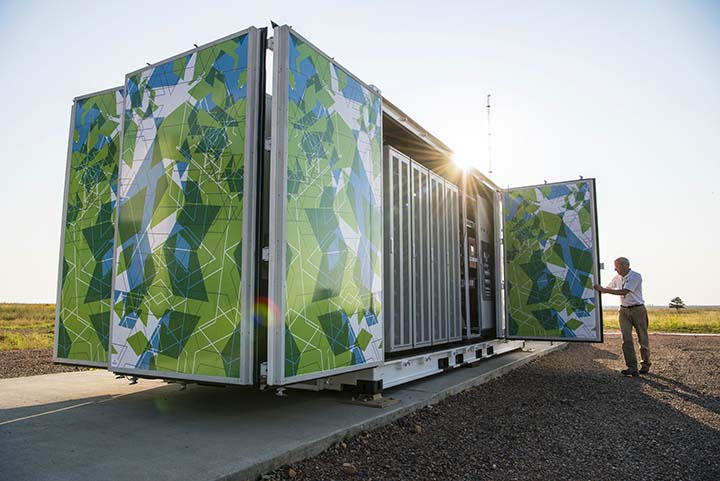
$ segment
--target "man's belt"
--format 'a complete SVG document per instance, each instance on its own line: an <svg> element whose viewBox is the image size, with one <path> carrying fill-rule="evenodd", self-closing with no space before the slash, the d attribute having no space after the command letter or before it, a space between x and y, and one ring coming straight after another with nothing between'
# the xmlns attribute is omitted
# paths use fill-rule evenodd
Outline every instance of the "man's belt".
<svg viewBox="0 0 720 481"><path fill-rule="evenodd" d="M620 306L623 308L629 308L642 307L645 305L643 304L637 304L633 305L625 306Z"/></svg>

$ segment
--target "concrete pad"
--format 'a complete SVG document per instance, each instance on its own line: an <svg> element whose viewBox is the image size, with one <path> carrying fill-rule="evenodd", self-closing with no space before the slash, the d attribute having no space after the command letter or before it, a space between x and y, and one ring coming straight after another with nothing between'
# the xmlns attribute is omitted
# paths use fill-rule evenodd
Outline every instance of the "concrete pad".
<svg viewBox="0 0 720 481"><path fill-rule="evenodd" d="M117 480L235 480L252 479L265 472L318 453L346 437L386 424L415 410L471 387L489 381L538 357L563 347L565 343L526 343L532 351L514 351L436 376L386 390L385 394L401 401L396 405L382 409L347 404L350 393L287 391L288 397L278 397L273 390L261 392L251 389L229 387L225 388L190 385L186 390L157 381L141 380L134 387L104 371L89 371L0 380L0 474L15 481L46 479L82 481L103 478Z"/></svg>

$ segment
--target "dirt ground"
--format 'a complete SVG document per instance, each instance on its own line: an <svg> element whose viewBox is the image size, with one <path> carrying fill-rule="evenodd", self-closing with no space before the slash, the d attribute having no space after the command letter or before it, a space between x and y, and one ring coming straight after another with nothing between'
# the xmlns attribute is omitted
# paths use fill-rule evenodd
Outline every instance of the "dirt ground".
<svg viewBox="0 0 720 481"><path fill-rule="evenodd" d="M652 365L651 374L637 378L622 377L618 371L624 367L618 335L607 335L604 344L574 344L567 349L542 358L499 379L467 391L382 428L348 439L317 456L264 475L264 480L495 480L720 480L720 337L651 335Z"/></svg>
<svg viewBox="0 0 720 481"><path fill-rule="evenodd" d="M0 351L0 378L6 378L26 376L83 370L87 368L55 364L53 363L52 356L53 350L51 349L40 349L18 350Z"/></svg>

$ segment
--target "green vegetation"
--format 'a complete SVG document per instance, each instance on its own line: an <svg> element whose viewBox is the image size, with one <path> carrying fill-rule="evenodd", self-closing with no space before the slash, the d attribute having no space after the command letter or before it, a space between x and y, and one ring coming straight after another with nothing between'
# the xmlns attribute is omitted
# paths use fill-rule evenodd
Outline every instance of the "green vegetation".
<svg viewBox="0 0 720 481"><path fill-rule="evenodd" d="M12 304L0 303L0 350L52 348L53 344L55 313L55 304ZM720 307L691 307L680 310L672 309L668 307L652 307L648 308L650 323L649 328L651 332L706 333L713 333L720 334ZM603 312L605 330L619 330L617 318L617 308L607 308Z"/></svg>
<svg viewBox="0 0 720 481"><path fill-rule="evenodd" d="M55 316L55 304L12 304L0 303L0 351L23 349L53 348L53 343Z"/></svg>
<svg viewBox="0 0 720 481"><path fill-rule="evenodd" d="M720 334L720 307L690 307L680 310L667 307L648 307L649 323L649 332L700 333L711 333ZM619 330L617 308L610 308L603 311L604 326L605 330Z"/></svg>

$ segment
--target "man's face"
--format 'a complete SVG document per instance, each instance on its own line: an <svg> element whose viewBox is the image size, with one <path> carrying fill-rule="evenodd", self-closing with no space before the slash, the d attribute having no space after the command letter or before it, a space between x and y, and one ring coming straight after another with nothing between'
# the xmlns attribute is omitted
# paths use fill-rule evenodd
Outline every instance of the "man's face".
<svg viewBox="0 0 720 481"><path fill-rule="evenodd" d="M619 275L624 276L629 272L629 266L626 265L618 262L614 262L615 270Z"/></svg>

